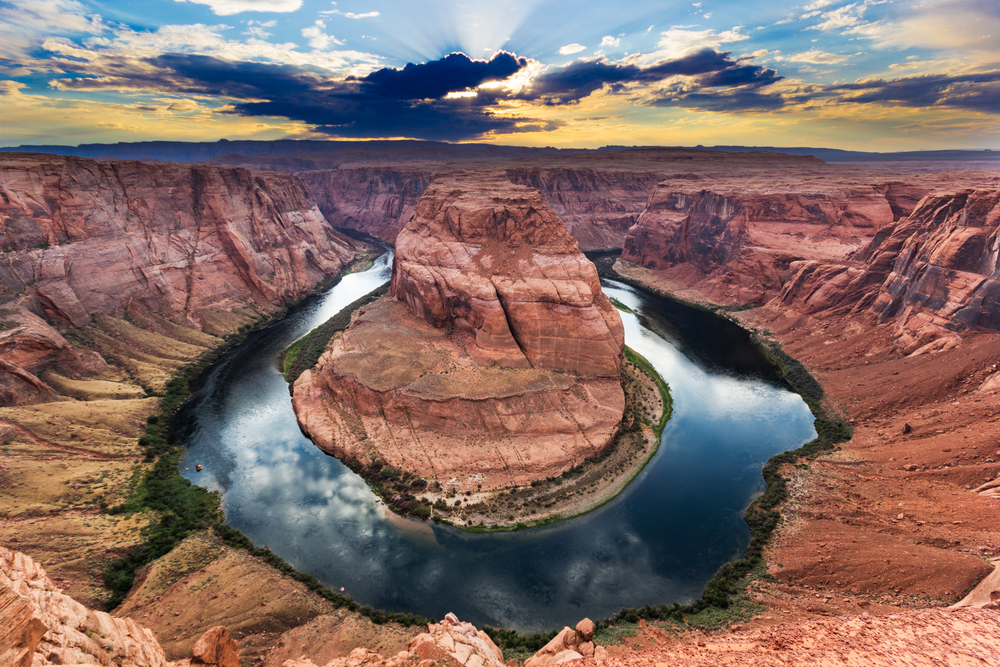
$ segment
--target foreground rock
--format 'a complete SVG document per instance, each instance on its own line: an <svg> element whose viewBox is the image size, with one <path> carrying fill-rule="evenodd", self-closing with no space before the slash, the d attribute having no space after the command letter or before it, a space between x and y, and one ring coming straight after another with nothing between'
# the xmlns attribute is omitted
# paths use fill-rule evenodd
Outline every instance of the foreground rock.
<svg viewBox="0 0 1000 667"><path fill-rule="evenodd" d="M0 547L0 629L0 664L21 667L39 667L43 665L114 665L118 667L166 667L167 663L162 649L152 633L129 619L115 618L103 612L93 611L60 592L37 563L23 554Z"/></svg>
<svg viewBox="0 0 1000 667"><path fill-rule="evenodd" d="M589 618L585 618L577 624L575 628L564 627L556 636L534 655L525 662L525 667L546 667L550 665L556 665L584 658L592 658L599 660L607 659L607 650L602 646L595 646L593 639L595 625Z"/></svg>
<svg viewBox="0 0 1000 667"><path fill-rule="evenodd" d="M331 659L324 667L410 667L439 665L454 667L504 667L502 652L485 633L470 623L462 623L454 614L448 613L442 622L428 625L428 632L419 635L411 641L407 649L387 659L378 653L366 648L356 648L347 657ZM311 659L303 658L285 661L281 667L318 667Z"/></svg>
<svg viewBox="0 0 1000 667"><path fill-rule="evenodd" d="M397 242L390 297L361 310L353 323L312 368L295 381L293 402L300 425L325 452L369 466L381 462L457 490L484 490L523 484L555 475L602 451L617 433L625 405L620 376L624 335L620 316L601 291L596 269L581 253L563 224L547 209L538 192L496 177L440 180L431 185Z"/></svg>

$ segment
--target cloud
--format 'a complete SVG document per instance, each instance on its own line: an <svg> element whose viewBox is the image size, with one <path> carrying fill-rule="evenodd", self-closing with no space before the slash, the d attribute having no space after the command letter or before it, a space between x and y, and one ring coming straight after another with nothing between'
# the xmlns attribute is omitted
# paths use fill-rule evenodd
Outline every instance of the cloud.
<svg viewBox="0 0 1000 667"><path fill-rule="evenodd" d="M58 89L83 89L162 90L166 84L161 85L153 77L136 82L134 75L151 72L150 59L167 53L207 55L234 62L245 61L265 62L315 68L344 75L367 73L380 64L379 58L371 54L352 50L301 52L295 43L276 44L253 38L246 41L229 40L222 34L228 26L192 25L165 25L154 31L136 31L126 27L118 27L112 33L86 39L80 44L64 38L49 38L41 44L42 48L49 52L45 65L65 77L52 80L49 84Z"/></svg>
<svg viewBox="0 0 1000 667"><path fill-rule="evenodd" d="M52 65L36 57L37 45L45 36L54 32L76 35L100 35L108 29L101 17L90 12L88 8L75 0L36 0L32 2L10 3L0 1L0 70L14 76L24 76L34 72L53 71Z"/></svg>
<svg viewBox="0 0 1000 667"><path fill-rule="evenodd" d="M324 15L339 15L346 18L360 20L360 19L373 18L380 16L380 12L374 11L363 13L344 12L340 10L335 9L333 10L328 10L320 11L319 14Z"/></svg>
<svg viewBox="0 0 1000 667"><path fill-rule="evenodd" d="M307 38L310 46L315 49L325 50L332 45L344 45L343 41L337 39L333 36L325 33L326 23L322 20L316 20L313 26L301 30L303 37Z"/></svg>
<svg viewBox="0 0 1000 667"><path fill-rule="evenodd" d="M600 44L600 48L609 47L619 47L621 39L616 37L610 36L604 36Z"/></svg>
<svg viewBox="0 0 1000 667"><path fill-rule="evenodd" d="M844 62L850 58L850 56L827 53L813 48L806 52L787 57L786 60L794 62L800 62L812 64L839 64Z"/></svg>
<svg viewBox="0 0 1000 667"><path fill-rule="evenodd" d="M178 95L212 96L233 101L230 113L243 116L282 117L316 126L316 131L339 137L407 137L436 140L461 140L490 134L536 131L555 128L557 123L495 114L490 107L492 96L449 97L449 93L473 90L483 84L505 80L528 66L528 60L500 51L489 60L474 60L458 52L429 63L409 64L402 69L384 68L363 76L333 79L306 68L266 63L234 62L208 56L187 54L164 54L147 60L148 70L135 70L128 84L138 88L157 86Z"/></svg>
<svg viewBox="0 0 1000 667"><path fill-rule="evenodd" d="M774 70L732 59L730 53L704 49L695 53L643 67L633 60L611 62L605 59L580 60L563 67L550 70L536 77L530 88L519 95L520 99L528 99L550 105L573 104L599 90L606 89L612 93L633 93L638 104L649 106L687 106L708 107L710 100L714 101L713 110L741 110L779 107L784 104L781 95L765 95L758 90L783 79Z"/></svg>
<svg viewBox="0 0 1000 667"><path fill-rule="evenodd" d="M302 0L175 0L175 2L189 2L193 4L207 5L216 15L225 16L246 12L264 12L287 13L296 11L302 7Z"/></svg>
<svg viewBox="0 0 1000 667"><path fill-rule="evenodd" d="M578 53L583 51L587 48L582 45L577 43L567 45L563 46L559 49L559 54L564 55L570 55Z"/></svg>
<svg viewBox="0 0 1000 667"><path fill-rule="evenodd" d="M841 84L825 87L824 92L835 96L834 101L839 103L864 104L895 104L911 107L948 107L1000 115L1000 70L960 74L927 74L891 80L876 79L859 81L848 84Z"/></svg>
<svg viewBox="0 0 1000 667"><path fill-rule="evenodd" d="M749 39L749 36L740 33L741 27L737 26L730 30L719 33L711 29L703 30L693 30L685 26L674 26L669 29L660 33L661 37L657 46L658 50L644 57L648 61L654 61L669 58L679 58L704 49L718 49L722 44L736 42Z"/></svg>
<svg viewBox="0 0 1000 667"><path fill-rule="evenodd" d="M867 7L867 3L853 3L833 10L822 13L822 22L816 25L807 27L806 30L811 30L830 31L839 29L856 27L862 24L862 15L865 11Z"/></svg>

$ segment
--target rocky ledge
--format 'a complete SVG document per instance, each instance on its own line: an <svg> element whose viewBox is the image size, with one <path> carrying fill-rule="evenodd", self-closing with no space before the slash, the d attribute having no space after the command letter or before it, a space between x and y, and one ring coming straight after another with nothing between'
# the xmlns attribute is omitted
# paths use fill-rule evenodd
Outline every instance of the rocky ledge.
<svg viewBox="0 0 1000 667"><path fill-rule="evenodd" d="M625 404L620 377L624 339L622 320L600 288L598 272L536 190L512 184L501 176L478 175L437 180L430 185L397 241L390 295L359 311L350 327L335 339L314 368L303 373L294 384L293 402L300 425L322 450L366 467L386 465L460 492L518 486L556 475L603 451L618 432Z"/></svg>

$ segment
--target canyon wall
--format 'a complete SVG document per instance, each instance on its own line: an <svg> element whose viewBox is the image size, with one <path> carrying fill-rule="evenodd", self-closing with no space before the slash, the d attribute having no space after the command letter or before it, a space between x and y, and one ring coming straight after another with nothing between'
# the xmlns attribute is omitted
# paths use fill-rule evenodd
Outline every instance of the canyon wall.
<svg viewBox="0 0 1000 667"><path fill-rule="evenodd" d="M78 158L20 155L0 160L0 283L3 298L21 295L51 321L80 326L89 323L91 313L121 313L133 300L156 312L202 327L201 310L281 303L305 295L321 278L334 275L354 256L348 241L328 227L304 183L294 176L215 167L92 161Z"/></svg>
<svg viewBox="0 0 1000 667"><path fill-rule="evenodd" d="M380 167L376 166L300 172L299 176L308 184L322 213L332 226L358 230L394 245L398 233L414 213L417 201L441 167L432 166L412 167L400 166Z"/></svg>
<svg viewBox="0 0 1000 667"><path fill-rule="evenodd" d="M653 189L665 176L659 171L603 169L590 167L542 166L519 166L506 169L507 178L513 183L535 188L541 192L547 204L566 225L584 251L622 248L628 229L633 225L644 208Z"/></svg>
<svg viewBox="0 0 1000 667"><path fill-rule="evenodd" d="M546 203L566 225L583 250L619 249L624 242L626 233L642 211L652 190L665 174L646 170L632 171L587 167L551 166L528 164L504 169L508 181L540 190ZM383 166L360 166L346 165L338 169L298 172L312 191L322 212L333 226L359 230L390 243L395 243L396 236L415 211L416 203L431 181L440 176L467 172L495 173L498 167L488 164L458 165L457 164L426 164Z"/></svg>
<svg viewBox="0 0 1000 667"><path fill-rule="evenodd" d="M294 384L293 403L301 426L323 451L367 465L379 462L463 489L484 490L524 484L555 475L604 450L616 434L625 408L620 378L624 334L620 316L601 291L596 269L580 252L578 245L536 191L502 179L473 174L436 180L420 200L416 213L398 237L390 296L360 310L350 327L333 343L313 370L304 372Z"/></svg>
<svg viewBox="0 0 1000 667"><path fill-rule="evenodd" d="M317 208L305 183L296 176L217 167L96 161L78 158L10 153L0 159L0 333L0 344L5 364L0 370L0 404L10 405L51 400L55 394L36 377L42 362L60 354L64 361L85 364L54 328L89 326L97 315L121 316L136 312L155 313L183 325L211 333L224 333L234 320L246 321L304 295L322 279L336 275L354 257L351 242L331 228Z"/></svg>
<svg viewBox="0 0 1000 667"><path fill-rule="evenodd" d="M893 322L903 350L911 352L954 345L958 333L969 330L1000 331L1000 273L998 269L1000 217L1000 189L972 189L946 194L936 194L925 197L911 214L877 233L867 245L840 262L801 261L792 265L793 275L777 300L781 306L802 313L871 312L882 322Z"/></svg>
<svg viewBox="0 0 1000 667"><path fill-rule="evenodd" d="M876 186L829 181L820 188L772 181L765 185L760 178L748 182L731 179L727 183L693 177L670 178L657 186L634 227L629 230L621 258L686 283L699 285L708 297L727 303L761 302L777 294L787 279L793 262L807 258L818 260L841 259L860 247L894 219L893 208Z"/></svg>

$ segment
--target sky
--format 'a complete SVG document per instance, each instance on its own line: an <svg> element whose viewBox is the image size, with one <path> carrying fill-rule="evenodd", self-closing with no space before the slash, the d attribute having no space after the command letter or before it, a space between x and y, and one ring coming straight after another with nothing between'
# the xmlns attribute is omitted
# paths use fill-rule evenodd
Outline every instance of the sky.
<svg viewBox="0 0 1000 667"><path fill-rule="evenodd" d="M537 0L0 0L0 146L158 140L403 138L555 147L740 145L825 147L877 151L955 148L1000 150L1000 0L702 0L554 1Z"/></svg>

